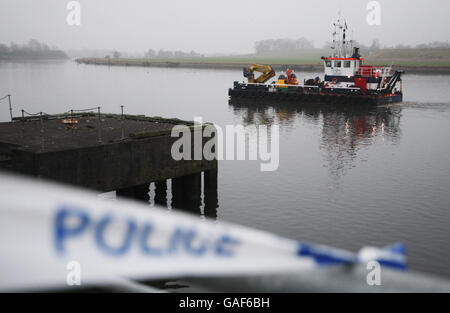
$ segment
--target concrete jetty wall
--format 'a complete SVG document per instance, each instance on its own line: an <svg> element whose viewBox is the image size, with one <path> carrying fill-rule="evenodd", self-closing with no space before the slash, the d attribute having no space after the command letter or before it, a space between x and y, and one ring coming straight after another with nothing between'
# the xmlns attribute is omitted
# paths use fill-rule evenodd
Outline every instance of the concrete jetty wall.
<svg viewBox="0 0 450 313"><path fill-rule="evenodd" d="M74 115L78 123L73 128L61 123L65 116L60 115L29 118L17 118L12 122L0 123L0 151L2 155L1 167L17 173L39 177L104 192L116 190L118 195L148 201L149 184L154 181L158 189L156 198L160 204L164 204L167 194L166 180L172 179L173 205L196 210L200 204L201 187L200 183L202 172L205 178L204 192L214 189L207 193L215 199L206 199L210 203L217 203L217 160L174 160L171 155L171 147L178 137L171 137L171 127L182 124L190 127L191 132L202 131L201 127L194 127L192 122L173 119L151 118L140 116L101 115L98 122L96 114L88 115ZM202 149L205 142L211 138L202 139ZM190 151L194 151L193 141Z"/></svg>

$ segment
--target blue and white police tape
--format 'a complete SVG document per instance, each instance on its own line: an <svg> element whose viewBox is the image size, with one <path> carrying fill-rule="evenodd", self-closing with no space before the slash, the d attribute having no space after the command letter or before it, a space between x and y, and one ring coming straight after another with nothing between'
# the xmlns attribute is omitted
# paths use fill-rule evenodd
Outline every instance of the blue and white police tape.
<svg viewBox="0 0 450 313"><path fill-rule="evenodd" d="M20 178L2 174L0 178L0 239L1 243L0 262L0 289L56 287L66 285L67 266L72 260L79 264L83 284L107 283L117 277L132 279L142 279L232 275L252 275L294 272L328 266L340 266L377 260L380 264L402 269L406 268L403 244L380 249L369 247L363 249L358 253L286 239L266 232L224 222L215 223L182 213L149 207L143 204L127 200L105 201L92 192L29 179Z"/></svg>

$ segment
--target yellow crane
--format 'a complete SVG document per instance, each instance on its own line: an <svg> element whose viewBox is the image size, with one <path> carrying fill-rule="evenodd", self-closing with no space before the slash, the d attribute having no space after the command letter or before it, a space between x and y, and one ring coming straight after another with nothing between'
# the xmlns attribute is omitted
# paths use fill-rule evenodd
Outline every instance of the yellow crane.
<svg viewBox="0 0 450 313"><path fill-rule="evenodd" d="M253 64L243 69L244 77L248 78L248 83L264 83L270 79L271 78L275 76L275 72L270 65L254 64ZM261 73L261 75L256 78L254 73L255 71Z"/></svg>

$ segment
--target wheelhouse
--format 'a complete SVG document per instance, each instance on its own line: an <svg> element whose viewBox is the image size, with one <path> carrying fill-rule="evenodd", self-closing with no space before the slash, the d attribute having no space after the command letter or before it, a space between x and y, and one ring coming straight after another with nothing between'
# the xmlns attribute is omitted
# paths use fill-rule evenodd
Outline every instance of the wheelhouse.
<svg viewBox="0 0 450 313"><path fill-rule="evenodd" d="M360 67L362 63L363 58L357 59L359 58L341 58L323 57L324 63L324 71L325 75L332 76L353 76L357 75Z"/></svg>

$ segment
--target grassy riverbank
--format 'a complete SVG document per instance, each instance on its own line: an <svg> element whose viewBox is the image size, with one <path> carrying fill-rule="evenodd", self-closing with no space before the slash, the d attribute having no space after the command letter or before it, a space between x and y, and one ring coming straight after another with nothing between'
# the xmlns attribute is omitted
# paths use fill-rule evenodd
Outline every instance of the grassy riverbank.
<svg viewBox="0 0 450 313"><path fill-rule="evenodd" d="M289 66L295 70L322 70L322 65L321 56L328 52L321 49L315 49L301 54L276 56L277 55L248 55L213 57L157 58L150 59L140 58L84 58L75 60L80 63L104 65L143 66L178 67L232 69L245 67L253 63L270 64L277 70L282 70ZM374 53L365 59L365 64L384 65L394 64L395 68L404 70L410 73L427 73L450 74L450 49L446 48L434 48L432 49L385 49Z"/></svg>

